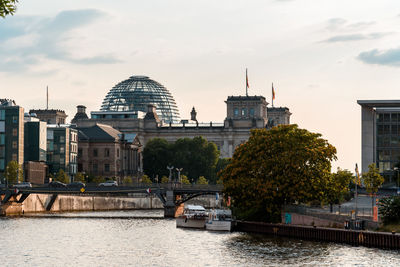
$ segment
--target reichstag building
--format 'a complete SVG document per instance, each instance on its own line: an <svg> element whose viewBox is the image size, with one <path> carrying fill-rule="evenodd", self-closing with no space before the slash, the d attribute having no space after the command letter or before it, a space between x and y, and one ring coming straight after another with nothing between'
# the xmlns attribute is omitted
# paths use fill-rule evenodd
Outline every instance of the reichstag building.
<svg viewBox="0 0 400 267"><path fill-rule="evenodd" d="M145 145L147 141L153 138L163 138L171 142L175 141L180 138L201 136L216 144L221 152L221 157L232 157L234 151L237 146L247 141L250 135L250 129L257 128L267 128L281 124L289 124L291 113L287 107L269 107L264 96L228 96L225 102L227 112L225 120L221 122L199 123L196 118L196 111L194 107L191 112L190 120L181 120L177 104L169 90L159 83L145 76L133 76L119 83L108 92L103 101L99 111L92 111L89 119L84 105L79 105L77 112L71 122L80 127L89 127L99 124L109 125L125 134L136 134L141 144Z"/></svg>

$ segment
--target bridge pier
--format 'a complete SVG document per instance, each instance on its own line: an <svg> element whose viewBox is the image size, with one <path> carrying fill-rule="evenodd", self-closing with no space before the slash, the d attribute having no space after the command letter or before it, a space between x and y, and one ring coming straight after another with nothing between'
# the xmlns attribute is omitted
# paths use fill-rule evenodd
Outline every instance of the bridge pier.
<svg viewBox="0 0 400 267"><path fill-rule="evenodd" d="M176 207L175 202L175 198L174 191L172 190L167 190L166 193L166 201L164 205L164 217L167 218L175 218Z"/></svg>

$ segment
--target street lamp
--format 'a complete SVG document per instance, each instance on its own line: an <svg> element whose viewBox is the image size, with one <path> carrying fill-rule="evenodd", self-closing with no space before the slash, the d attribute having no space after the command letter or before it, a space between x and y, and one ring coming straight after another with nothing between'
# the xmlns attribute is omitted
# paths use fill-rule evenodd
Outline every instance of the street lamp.
<svg viewBox="0 0 400 267"><path fill-rule="evenodd" d="M169 182L173 181L172 180L172 171L174 168L174 166L167 166L167 168L169 171Z"/></svg>
<svg viewBox="0 0 400 267"><path fill-rule="evenodd" d="M398 167L394 167L395 172L396 170L397 176L397 194L400 194L399 181L399 168Z"/></svg>
<svg viewBox="0 0 400 267"><path fill-rule="evenodd" d="M180 180L180 174L183 169L184 168L176 168L176 171L178 171L178 182L182 182Z"/></svg>

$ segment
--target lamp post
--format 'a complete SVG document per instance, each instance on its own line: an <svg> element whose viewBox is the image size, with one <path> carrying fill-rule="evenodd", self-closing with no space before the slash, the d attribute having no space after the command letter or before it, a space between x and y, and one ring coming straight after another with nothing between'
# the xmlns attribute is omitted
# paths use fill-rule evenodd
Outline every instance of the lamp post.
<svg viewBox="0 0 400 267"><path fill-rule="evenodd" d="M174 168L174 166L167 166L167 168L169 171L169 182L172 182L172 171Z"/></svg>
<svg viewBox="0 0 400 267"><path fill-rule="evenodd" d="M394 167L395 172L396 170L397 176L397 182L396 180L397 186L397 194L400 194L399 181L399 168L398 167Z"/></svg>
<svg viewBox="0 0 400 267"><path fill-rule="evenodd" d="M183 169L184 168L176 168L176 170L178 173L178 182L182 182L180 180L180 174Z"/></svg>

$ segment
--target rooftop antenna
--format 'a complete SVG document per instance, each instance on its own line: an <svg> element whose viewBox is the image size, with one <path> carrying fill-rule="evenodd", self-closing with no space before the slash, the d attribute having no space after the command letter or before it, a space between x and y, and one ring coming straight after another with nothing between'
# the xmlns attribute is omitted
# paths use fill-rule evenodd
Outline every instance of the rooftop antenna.
<svg viewBox="0 0 400 267"><path fill-rule="evenodd" d="M49 100L48 93L48 85L46 88L46 110L48 110L48 104Z"/></svg>
<svg viewBox="0 0 400 267"><path fill-rule="evenodd" d="M246 67L246 96L248 96L248 90L249 86L248 79L248 72Z"/></svg>

